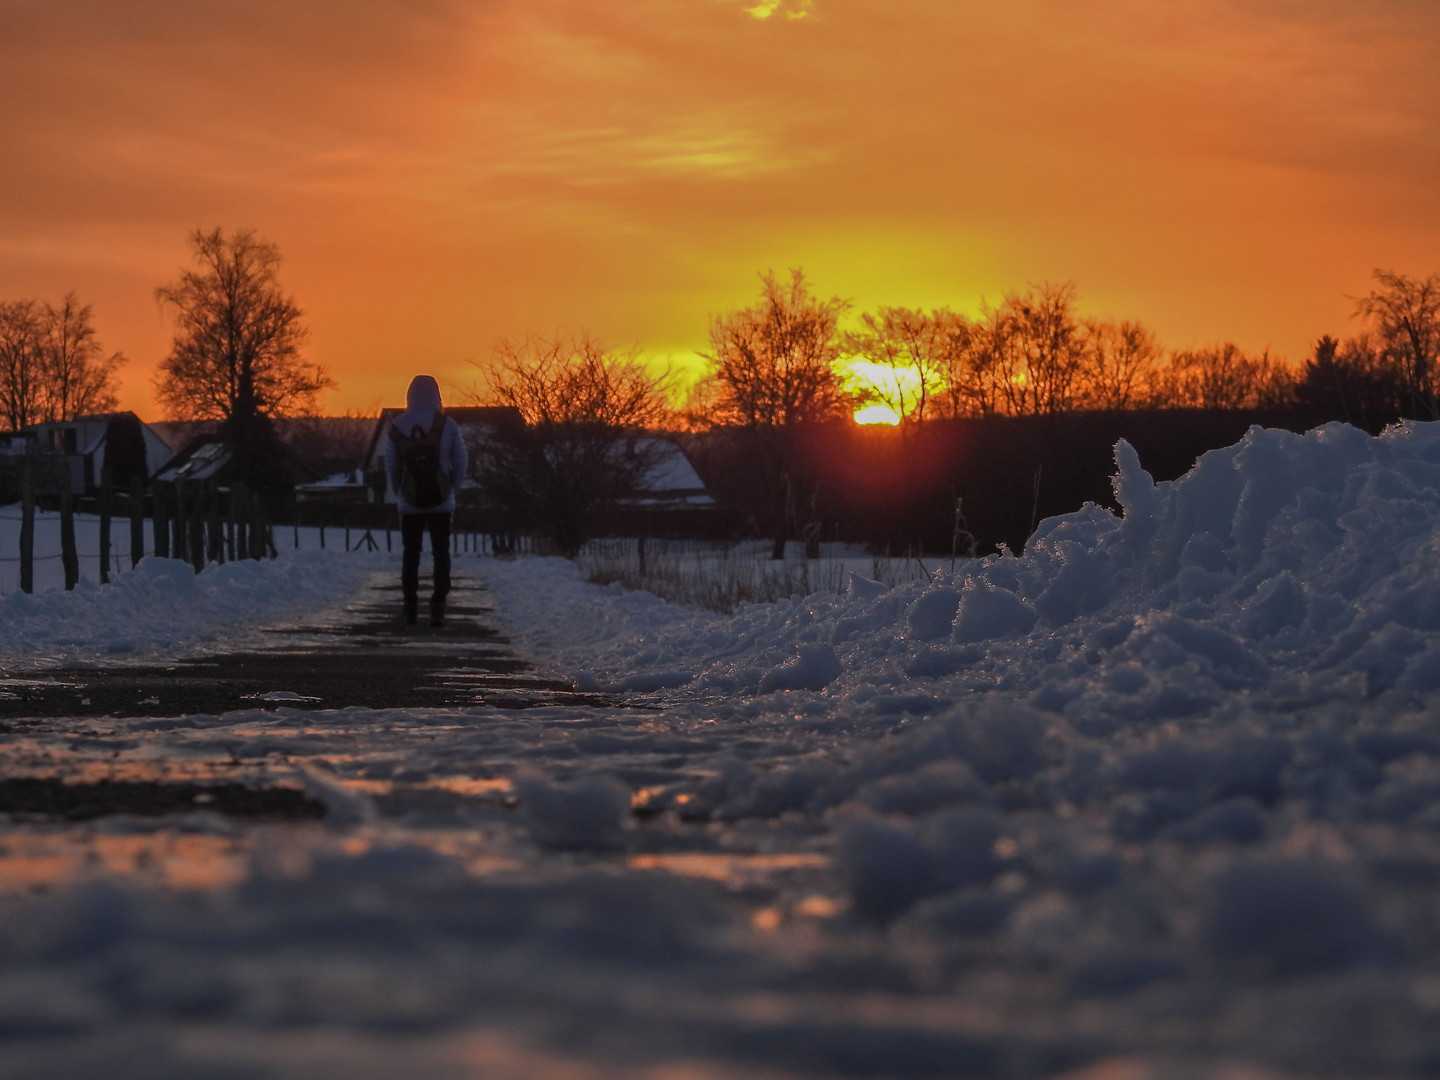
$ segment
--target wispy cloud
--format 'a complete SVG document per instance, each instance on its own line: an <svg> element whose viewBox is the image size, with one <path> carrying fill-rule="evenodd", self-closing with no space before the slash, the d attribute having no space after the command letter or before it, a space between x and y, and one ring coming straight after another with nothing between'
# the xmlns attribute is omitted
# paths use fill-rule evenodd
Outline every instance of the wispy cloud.
<svg viewBox="0 0 1440 1080"><path fill-rule="evenodd" d="M574 187L601 187L662 180L737 181L784 172L817 161L820 155L785 148L770 134L721 117L700 115L679 121L673 126L640 130L616 126L535 131L493 168L501 174L522 177L547 177Z"/></svg>
<svg viewBox="0 0 1440 1080"><path fill-rule="evenodd" d="M743 9L745 13L758 20L764 21L778 15L791 20L803 19L811 15L814 9L814 0L757 0L757 2Z"/></svg>

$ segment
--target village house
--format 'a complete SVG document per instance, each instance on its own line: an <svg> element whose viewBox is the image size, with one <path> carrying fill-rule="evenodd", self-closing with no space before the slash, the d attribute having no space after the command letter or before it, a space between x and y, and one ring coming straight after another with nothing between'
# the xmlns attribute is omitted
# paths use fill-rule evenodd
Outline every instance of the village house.
<svg viewBox="0 0 1440 1080"><path fill-rule="evenodd" d="M24 458L32 457L37 495L57 494L64 476L69 475L70 489L76 496L94 492L100 485L104 468L109 467L116 488L128 488L135 475L147 480L171 460L171 448L153 429L128 410L31 425L18 433L0 436L0 499L18 499L18 476Z"/></svg>

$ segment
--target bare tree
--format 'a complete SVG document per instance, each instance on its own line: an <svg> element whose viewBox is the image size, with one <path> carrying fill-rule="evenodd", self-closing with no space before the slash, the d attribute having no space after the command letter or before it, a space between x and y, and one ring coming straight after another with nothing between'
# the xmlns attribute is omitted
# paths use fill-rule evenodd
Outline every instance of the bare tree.
<svg viewBox="0 0 1440 1080"><path fill-rule="evenodd" d="M1000 372L1008 367L1007 357L1009 325L997 311L986 306L979 321L969 321L957 314L950 314L943 326L943 357L946 388L939 401L941 415L951 418L967 416L992 416L1006 411L1001 386L1005 379Z"/></svg>
<svg viewBox="0 0 1440 1080"><path fill-rule="evenodd" d="M43 418L44 327L40 305L32 300L0 301L0 404L8 430L17 431Z"/></svg>
<svg viewBox="0 0 1440 1080"><path fill-rule="evenodd" d="M118 403L115 382L118 370L127 360L119 353L106 355L98 340L91 322L91 307L80 304L72 291L57 308L46 303L44 313L45 344L44 351L44 380L48 418L58 420L114 410Z"/></svg>
<svg viewBox="0 0 1440 1080"><path fill-rule="evenodd" d="M761 274L762 294L759 304L713 318L710 329L711 352L703 354L713 369L697 389L693 409L712 425L733 428L738 460L745 460L753 481L754 496L767 509L757 510L757 524L770 528L773 558L783 559L789 531L798 523L798 505L814 501L813 485L798 470L790 446L796 425L850 418L856 398L846 391L835 361L839 358L838 320L849 304L836 296L823 302L811 294L802 270L792 269L788 286L780 283L772 272Z"/></svg>
<svg viewBox="0 0 1440 1080"><path fill-rule="evenodd" d="M589 536L599 511L639 492L664 450L662 442L646 433L661 426L669 415L670 374L653 374L635 353L615 352L589 336L532 338L517 343L501 340L490 363L482 366L484 385L471 396L478 404L514 406L525 420L524 428L471 446L471 469L486 498L549 538L562 554L574 555Z"/></svg>
<svg viewBox="0 0 1440 1080"><path fill-rule="evenodd" d="M1160 401L1168 406L1213 409L1250 409L1275 406L1283 403L1293 390L1293 375L1287 366L1271 357L1267 349L1258 354L1247 354L1232 342L1217 346L1174 353L1161 377Z"/></svg>
<svg viewBox="0 0 1440 1080"><path fill-rule="evenodd" d="M948 410L952 415L1030 415L1060 412L1078 405L1083 371L1086 365L1087 335L1073 309L1074 287L1070 282L1059 285L1047 283L1007 294L999 307L983 306L980 320L961 326L954 336Z"/></svg>
<svg viewBox="0 0 1440 1080"><path fill-rule="evenodd" d="M1155 398L1163 351L1154 333L1137 322L1128 320L1119 322L1091 320L1085 323L1086 359L1079 392L1080 400L1089 408L1105 410L1125 410L1150 405Z"/></svg>
<svg viewBox="0 0 1440 1080"><path fill-rule="evenodd" d="M1377 269L1372 274L1380 287L1357 301L1356 314L1365 320L1382 355L1401 372L1410 400L1408 411L1413 416L1429 419L1440 419L1440 405L1437 401L1436 368L1440 360L1440 274L1433 274L1422 281L1402 274Z"/></svg>
<svg viewBox="0 0 1440 1080"><path fill-rule="evenodd" d="M760 304L713 318L710 329L711 352L703 354L712 366L702 397L705 414L710 423L744 426L782 427L849 416L855 400L843 388L843 377L834 367L839 355L838 320L849 304L836 297L824 302L811 295L802 270L793 269L789 286L782 285L771 271L761 275L762 295Z"/></svg>
<svg viewBox="0 0 1440 1080"><path fill-rule="evenodd" d="M99 344L91 319L91 307L79 303L74 293L68 294L59 306L28 300L0 302L0 410L9 426L16 430L38 422L73 419L78 416L113 410L117 406L116 377L126 358L118 353L107 355Z"/></svg>
<svg viewBox="0 0 1440 1080"><path fill-rule="evenodd" d="M1085 336L1073 309L1074 287L1072 283L1057 285L1046 283L1022 293L1007 294L1000 317L1008 323L1003 369L1005 377L999 388L1014 414L1048 414L1065 411L1074 405L1074 390L1085 359Z"/></svg>
<svg viewBox="0 0 1440 1080"><path fill-rule="evenodd" d="M157 379L157 397L177 419L219 419L243 426L255 416L272 417L312 411L318 393L335 385L321 366L304 361L300 351L308 336L300 308L280 287L276 275L281 259L278 249L249 230L238 230L228 237L218 228L210 232L196 231L190 238L198 268L182 271L179 281L156 289L157 300L174 313L176 329L171 351L161 363Z"/></svg>
<svg viewBox="0 0 1440 1080"><path fill-rule="evenodd" d="M840 352L852 362L851 382L860 395L860 403L878 404L890 410L904 427L924 420L934 401L943 393L953 345L952 322L957 317L948 311L926 312L898 307L884 307L875 312L861 315L861 328L841 335Z"/></svg>

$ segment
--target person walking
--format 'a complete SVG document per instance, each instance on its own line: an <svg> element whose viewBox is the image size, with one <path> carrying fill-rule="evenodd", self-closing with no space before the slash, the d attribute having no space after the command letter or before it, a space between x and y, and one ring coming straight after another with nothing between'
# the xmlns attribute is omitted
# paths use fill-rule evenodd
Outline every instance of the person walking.
<svg viewBox="0 0 1440 1080"><path fill-rule="evenodd" d="M430 602L430 625L444 626L446 599L450 589L450 534L456 494L468 468L468 455L460 429L454 419L444 415L438 383L430 375L416 375L407 390L407 409L390 422L385 450L387 481L397 500L402 536L402 589L405 623L414 626L418 617L419 565L424 534L429 533L433 566L433 587Z"/></svg>

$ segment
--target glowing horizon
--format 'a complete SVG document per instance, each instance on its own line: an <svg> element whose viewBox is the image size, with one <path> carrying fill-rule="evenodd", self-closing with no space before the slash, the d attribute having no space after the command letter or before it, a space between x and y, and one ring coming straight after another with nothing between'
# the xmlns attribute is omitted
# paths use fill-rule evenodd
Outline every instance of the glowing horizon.
<svg viewBox="0 0 1440 1080"><path fill-rule="evenodd" d="M977 311L1034 281L1075 281L1081 315L1139 319L1175 350L1227 341L1299 361L1322 334L1344 335L1375 266L1421 276L1440 270L1440 208L1432 180L1440 160L1440 8L1389 0L1364 5L1186 0L1163 6L1024 0L1001 6L920 0L642 0L344 5L335 0L255 7L236 0L177 7L148 0L61 0L51 5L11 5L0 53L0 85L17 107L0 119L9 154L0 185L0 298L58 299L71 290L90 306L102 345L127 354L121 404L156 419L150 378L171 337L153 294L188 264L193 229L252 227L283 252L282 281L308 315L309 353L339 383L324 412L368 411L398 402L413 371L431 370L452 400L462 397L497 338L576 331L694 371L711 317L757 301L760 272L804 267L817 295L850 300L853 314L887 305Z"/></svg>

